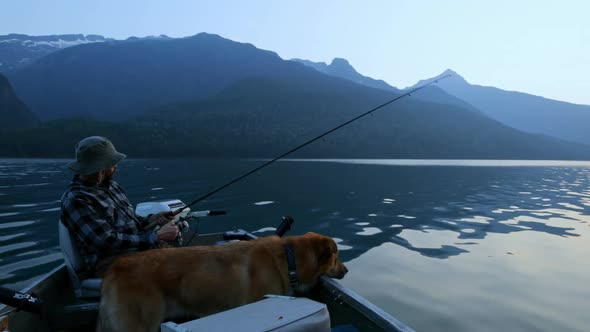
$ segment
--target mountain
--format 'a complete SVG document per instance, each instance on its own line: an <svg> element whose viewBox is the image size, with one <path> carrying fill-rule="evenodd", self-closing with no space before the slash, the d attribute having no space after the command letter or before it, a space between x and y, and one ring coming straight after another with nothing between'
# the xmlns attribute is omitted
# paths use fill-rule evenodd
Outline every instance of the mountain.
<svg viewBox="0 0 590 332"><path fill-rule="evenodd" d="M19 128L0 132L0 155L16 157L71 157L71 147L82 138L91 135L103 135L112 138L122 150L135 157L272 157L399 95L397 91L370 87L339 77L328 75L300 63L281 59L276 53L258 49L251 44L239 43L214 35L202 33L188 38L145 38L78 45L54 52L25 67L10 73L15 89L46 121L31 128ZM515 159L590 159L590 147L561 141L547 136L523 133L490 118L470 105L436 87L431 86L341 130L297 153L299 157Z"/></svg>
<svg viewBox="0 0 590 332"><path fill-rule="evenodd" d="M346 59L338 58L334 58L330 65L323 62L314 62L307 60L294 58L290 60L301 63L327 75L341 78L369 87L376 88L400 93L400 90L388 84L384 81L371 78L358 73L350 63ZM463 100L449 94L439 88L435 85L426 88L414 97L420 99L431 102L454 105L478 112L480 111Z"/></svg>
<svg viewBox="0 0 590 332"><path fill-rule="evenodd" d="M347 81L328 77L310 81L304 76L297 78L250 77L232 84L214 96L200 100L171 104L155 108L136 117L117 123L83 119L63 119L46 122L36 128L16 130L0 136L0 156L71 157L71 148L80 138L92 135L103 135L113 139L119 149L134 157L274 157L397 95L383 90L364 87ZM535 159L578 159L590 160L590 147L561 141L550 137L523 133L493 120L482 114L448 104L437 104L411 98L404 98L380 111L337 131L297 152L293 157L349 158Z"/></svg>
<svg viewBox="0 0 590 332"><path fill-rule="evenodd" d="M15 94L10 83L7 78L0 74L0 116L1 122L0 129L11 128L19 128L32 126L38 124L39 121L36 115L32 112L29 109Z"/></svg>
<svg viewBox="0 0 590 332"><path fill-rule="evenodd" d="M590 106L574 104L545 98L524 93L504 90L498 88L471 84L458 74L451 70L447 70L440 75L430 79L419 81L416 86L450 73L453 77L438 82L439 87L448 93L464 100L477 108L487 115L507 125L523 131L548 135L575 142L590 144Z"/></svg>
<svg viewBox="0 0 590 332"><path fill-rule="evenodd" d="M323 75L298 63L283 60L276 53L258 49L251 44L239 43L211 34L202 33L191 37L172 39L158 38L154 39L148 38L87 44L70 47L48 55L34 63L9 74L15 89L43 119L62 118L74 116L83 116L109 120L124 120L156 106L186 100L193 100L212 96L236 81L255 75L265 76L270 78L285 77L296 79L301 76L309 76L310 80Z"/></svg>
<svg viewBox="0 0 590 332"><path fill-rule="evenodd" d="M338 58L334 58L329 65L323 62L313 62L308 60L293 58L292 61L299 62L316 70L325 74L346 79L354 82L360 84L370 87L382 89L390 91L399 92L399 90L391 86L382 80L378 80L362 75L355 70L346 59Z"/></svg>
<svg viewBox="0 0 590 332"><path fill-rule="evenodd" d="M5 73L14 70L24 67L49 54L62 49L73 46L83 44L99 42L103 42L111 40L99 35L88 35L76 34L58 35L36 36L30 36L22 34L11 34L7 35L0 35L0 71Z"/></svg>
<svg viewBox="0 0 590 332"><path fill-rule="evenodd" d="M258 49L250 44L239 43L211 34L202 33L191 37L173 39L165 36L140 38L133 37L126 40L111 40L101 43L93 43L74 46L50 54L30 65L9 74L17 92L44 120L77 116L116 121L121 121L140 114L147 109L184 100L195 100L212 96L239 80L253 76L262 76L281 79L305 75L310 81L322 76L313 73L321 73L371 87L378 87L385 91L400 91L383 82L362 76L344 59L335 59L325 71L314 70L321 64L310 67L299 62L282 60L276 53ZM471 105L435 87L430 87L411 97L435 102L455 105L476 111Z"/></svg>

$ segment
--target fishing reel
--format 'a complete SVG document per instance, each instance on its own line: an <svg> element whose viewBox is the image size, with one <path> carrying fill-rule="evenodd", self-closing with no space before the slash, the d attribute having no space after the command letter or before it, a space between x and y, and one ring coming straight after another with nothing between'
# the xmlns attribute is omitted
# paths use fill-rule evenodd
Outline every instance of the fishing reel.
<svg viewBox="0 0 590 332"><path fill-rule="evenodd" d="M189 208L184 208L185 204L179 200L167 200L169 201L151 202L146 202L138 204L136 208L136 215L147 218L151 215L163 212L177 211L179 209L184 209L176 215L172 221L179 228L179 233L176 239L176 246L182 246L184 241L183 238L183 233L187 233L190 228L189 221L195 221L202 217L220 215L226 214L226 212L221 210L214 211L208 210L191 212ZM146 228L156 231L162 227L158 224L154 223L147 226Z"/></svg>

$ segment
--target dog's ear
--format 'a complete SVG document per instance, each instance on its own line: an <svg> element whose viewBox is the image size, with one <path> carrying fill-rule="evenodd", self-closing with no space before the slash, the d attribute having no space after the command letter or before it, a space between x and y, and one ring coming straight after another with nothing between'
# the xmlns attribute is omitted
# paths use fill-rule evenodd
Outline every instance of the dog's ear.
<svg viewBox="0 0 590 332"><path fill-rule="evenodd" d="M329 260L332 256L333 252L331 244L331 239L323 237L318 240L320 240L318 244L318 261L321 262L325 262Z"/></svg>

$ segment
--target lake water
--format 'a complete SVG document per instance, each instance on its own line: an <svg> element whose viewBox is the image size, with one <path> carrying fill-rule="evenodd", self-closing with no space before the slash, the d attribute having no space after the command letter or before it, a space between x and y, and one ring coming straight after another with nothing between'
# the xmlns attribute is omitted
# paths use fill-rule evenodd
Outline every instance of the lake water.
<svg viewBox="0 0 590 332"><path fill-rule="evenodd" d="M351 272L341 282L418 331L552 331L556 330L587 331L590 324L590 291L588 286L590 272L590 162L335 160L289 160L279 162L216 194L192 209L225 209L228 215L201 219L198 230L204 232L243 228L264 235L279 224L283 215L290 215L296 220L291 235L314 231L334 237L338 242L342 257ZM60 196L71 179L64 160L5 160L0 161L0 284L20 289L61 263L57 234ZM187 203L262 163L258 160L124 160L115 178L125 187L132 203L177 197Z"/></svg>

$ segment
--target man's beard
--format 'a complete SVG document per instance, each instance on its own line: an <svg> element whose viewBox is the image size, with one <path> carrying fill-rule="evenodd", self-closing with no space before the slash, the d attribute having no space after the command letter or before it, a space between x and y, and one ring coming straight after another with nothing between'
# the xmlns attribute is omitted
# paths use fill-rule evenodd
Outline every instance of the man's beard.
<svg viewBox="0 0 590 332"><path fill-rule="evenodd" d="M108 186L111 182L112 181L114 176L114 172L110 174L105 174L103 179L102 182L103 185Z"/></svg>

